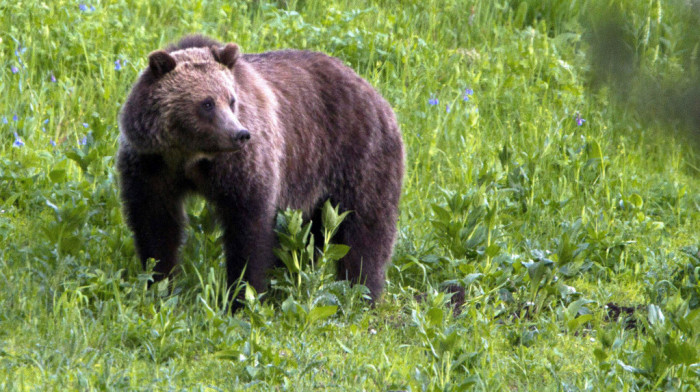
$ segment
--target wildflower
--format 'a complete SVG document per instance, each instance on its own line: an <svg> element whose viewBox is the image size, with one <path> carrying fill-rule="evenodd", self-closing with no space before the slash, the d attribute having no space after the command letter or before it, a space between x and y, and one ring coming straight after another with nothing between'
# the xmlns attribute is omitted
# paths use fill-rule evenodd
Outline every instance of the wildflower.
<svg viewBox="0 0 700 392"><path fill-rule="evenodd" d="M117 72L118 71L122 69L122 66L119 59L118 59L113 63L115 64L114 68Z"/></svg>
<svg viewBox="0 0 700 392"><path fill-rule="evenodd" d="M581 126L587 121L581 117L579 112L577 112L575 116L576 125Z"/></svg>
<svg viewBox="0 0 700 392"><path fill-rule="evenodd" d="M90 7L90 11L93 12L95 11L95 7L91 5Z"/></svg>
<svg viewBox="0 0 700 392"><path fill-rule="evenodd" d="M15 66L11 66L11 71L14 75L15 74L19 72L19 69Z"/></svg>
<svg viewBox="0 0 700 392"><path fill-rule="evenodd" d="M84 128L88 128L90 126L86 123L82 123L82 125Z"/></svg>
<svg viewBox="0 0 700 392"><path fill-rule="evenodd" d="M14 114L12 119L14 119L12 120L16 122L18 121L18 117L17 114Z"/></svg>
<svg viewBox="0 0 700 392"><path fill-rule="evenodd" d="M50 74L50 81L53 83L57 82L56 81L56 79L52 71Z"/></svg>
<svg viewBox="0 0 700 392"><path fill-rule="evenodd" d="M450 106L448 103L446 106L446 113L450 113Z"/></svg>
<svg viewBox="0 0 700 392"><path fill-rule="evenodd" d="M473 90L470 88L466 88L463 96L463 100L465 101L469 101L469 96L473 95Z"/></svg>
<svg viewBox="0 0 700 392"><path fill-rule="evenodd" d="M79 145L86 145L87 141L87 136L85 136L79 141Z"/></svg>
<svg viewBox="0 0 700 392"><path fill-rule="evenodd" d="M44 124L48 124L49 120L48 118L44 120L43 123Z"/></svg>
<svg viewBox="0 0 700 392"><path fill-rule="evenodd" d="M2 122L3 124L7 124L8 122L7 117L5 116L2 117Z"/></svg>
<svg viewBox="0 0 700 392"><path fill-rule="evenodd" d="M15 140L13 144L14 147L19 147L17 148L24 146L25 144L22 140L17 134L16 132L14 133L15 139Z"/></svg>
<svg viewBox="0 0 700 392"><path fill-rule="evenodd" d="M54 147L56 147L56 142L52 139L51 138L49 144Z"/></svg>
<svg viewBox="0 0 700 392"><path fill-rule="evenodd" d="M80 4L79 7L80 11L85 12L87 12L88 9L86 5L84 4Z"/></svg>
<svg viewBox="0 0 700 392"><path fill-rule="evenodd" d="M428 103L433 106L438 105L439 101L438 99L433 96L429 99Z"/></svg>

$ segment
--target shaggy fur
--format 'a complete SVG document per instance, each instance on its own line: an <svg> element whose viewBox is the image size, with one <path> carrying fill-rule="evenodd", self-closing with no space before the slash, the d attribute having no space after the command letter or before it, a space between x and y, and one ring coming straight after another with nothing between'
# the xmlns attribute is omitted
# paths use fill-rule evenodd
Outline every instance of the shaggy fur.
<svg viewBox="0 0 700 392"><path fill-rule="evenodd" d="M351 247L347 256L338 262L338 278L365 283L374 299L381 293L394 242L404 163L403 145L395 117L389 104L365 81L338 60L320 53L292 50L242 55L234 43L224 46L206 37L190 36L163 51L153 52L149 57L149 65L136 82L121 112L118 169L121 179L121 195L128 224L133 231L138 254L144 265L149 257L156 259L156 280L168 276L176 264L186 221L182 202L189 193L201 194L214 205L222 227L229 285L234 283L246 265L245 278L258 292L266 289L266 272L275 262L273 251L277 241L273 230L276 211L287 207L302 209L307 217L314 217L326 198L352 212L341 226L336 240Z"/></svg>

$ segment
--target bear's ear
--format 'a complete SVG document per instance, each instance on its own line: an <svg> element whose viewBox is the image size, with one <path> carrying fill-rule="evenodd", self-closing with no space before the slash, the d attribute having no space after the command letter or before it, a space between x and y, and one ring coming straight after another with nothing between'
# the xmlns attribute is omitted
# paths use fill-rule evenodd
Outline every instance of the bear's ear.
<svg viewBox="0 0 700 392"><path fill-rule="evenodd" d="M213 46L211 48L212 53L216 61L224 65L230 69L232 69L240 56L240 53L238 45L232 43L228 43L225 47L222 48Z"/></svg>
<svg viewBox="0 0 700 392"><path fill-rule="evenodd" d="M176 61L171 55L166 52L162 50L152 52L149 56L149 68L154 77L158 79L169 72L173 70L176 66Z"/></svg>

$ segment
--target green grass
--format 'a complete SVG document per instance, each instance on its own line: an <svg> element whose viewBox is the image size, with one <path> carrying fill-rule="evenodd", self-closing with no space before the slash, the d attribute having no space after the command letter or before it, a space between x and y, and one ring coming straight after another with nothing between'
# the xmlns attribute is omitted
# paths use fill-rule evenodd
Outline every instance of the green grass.
<svg viewBox="0 0 700 392"><path fill-rule="evenodd" d="M0 390L414 390L700 390L700 169L695 132L674 105L698 79L698 13L684 1L613 2L603 1L506 0L264 2L179 0L166 3L119 0L89 2L84 12L75 1L0 1L0 204ZM383 299L372 310L361 300L362 290L332 281L324 263L298 271L276 271L270 300L262 302L249 290L245 308L231 317L224 309L224 259L211 213L199 198L188 203L191 226L171 294L165 284L145 289L149 274L142 271L121 212L114 161L118 135L117 114L148 53L193 31L208 34L252 52L292 47L322 51L341 58L375 86L395 108L406 144L407 162L397 244ZM594 56L610 10L619 11L618 30L631 60L610 69L610 58ZM443 287L454 282L467 288L462 315L453 316ZM609 317L607 303L631 308L632 317ZM305 253L302 242L281 252Z"/></svg>

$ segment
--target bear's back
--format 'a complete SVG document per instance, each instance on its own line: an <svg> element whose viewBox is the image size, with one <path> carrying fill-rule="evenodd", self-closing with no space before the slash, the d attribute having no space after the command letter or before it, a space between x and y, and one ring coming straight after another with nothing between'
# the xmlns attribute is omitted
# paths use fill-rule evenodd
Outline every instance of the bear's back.
<svg viewBox="0 0 700 392"><path fill-rule="evenodd" d="M339 59L322 53L303 50L293 50L288 49L259 53L243 54L243 59L247 62L270 83L281 88L299 87L300 89L311 88L318 92L327 92L331 90L348 89L344 92L354 95L358 93L369 93L373 96L379 97L370 84L356 74L354 70L347 66Z"/></svg>

